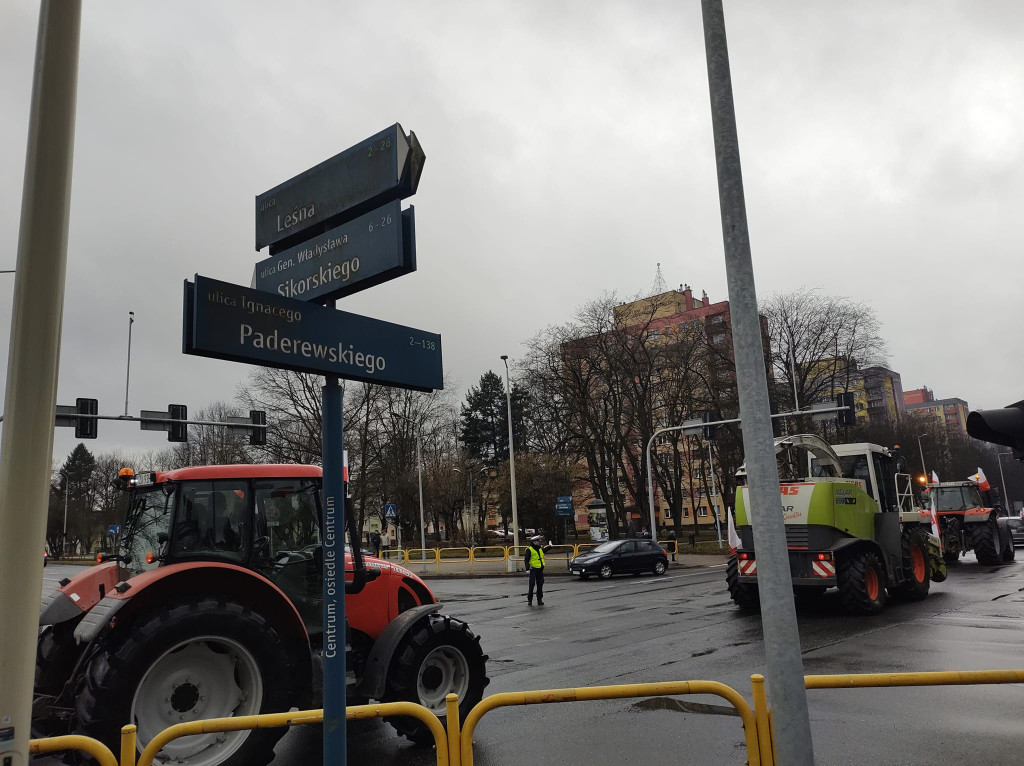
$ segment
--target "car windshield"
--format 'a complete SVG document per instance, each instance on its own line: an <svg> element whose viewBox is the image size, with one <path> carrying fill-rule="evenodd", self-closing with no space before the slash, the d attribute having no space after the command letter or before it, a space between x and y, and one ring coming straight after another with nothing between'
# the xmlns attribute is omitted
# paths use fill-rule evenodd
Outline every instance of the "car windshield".
<svg viewBox="0 0 1024 766"><path fill-rule="evenodd" d="M125 523L125 529L121 543L122 555L131 558L123 563L134 575L158 566L156 559L160 554L164 543L160 538L162 532L164 542L169 534L171 497L164 492L161 485L133 491ZM146 553L153 553L153 564L146 564Z"/></svg>
<svg viewBox="0 0 1024 766"><path fill-rule="evenodd" d="M603 543L592 549L591 553L595 553L600 554L613 552L615 550L621 545L621 541L609 541Z"/></svg>

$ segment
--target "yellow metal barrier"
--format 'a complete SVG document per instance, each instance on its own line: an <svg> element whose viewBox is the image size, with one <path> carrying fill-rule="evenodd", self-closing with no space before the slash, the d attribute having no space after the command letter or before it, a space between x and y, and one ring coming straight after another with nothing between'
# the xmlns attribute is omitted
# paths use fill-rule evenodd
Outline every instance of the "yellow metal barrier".
<svg viewBox="0 0 1024 766"><path fill-rule="evenodd" d="M565 562L567 568L571 559L575 556L575 547L571 545L551 545L545 552L545 557L549 565L554 562Z"/></svg>
<svg viewBox="0 0 1024 766"><path fill-rule="evenodd" d="M439 574L442 564L469 564L471 574L473 570L473 565L472 550L467 547L461 547L459 548L441 548L437 549L437 560L436 567Z"/></svg>
<svg viewBox="0 0 1024 766"><path fill-rule="evenodd" d="M475 546L471 551L471 572L482 571L494 571L507 572L507 566L508 550L503 546Z"/></svg>
<svg viewBox="0 0 1024 766"><path fill-rule="evenodd" d="M962 685L1024 683L1024 670L990 670L986 671L950 671L856 674L810 675L804 677L806 689L830 689ZM764 677L758 673L751 677L753 690L754 714L757 724L762 756L762 766L774 766L774 735L770 709L765 698L764 689Z"/></svg>
<svg viewBox="0 0 1024 766"><path fill-rule="evenodd" d="M100 766L118 766L118 761L111 751L99 741L88 737L77 735L67 735L40 739L29 740L29 754L39 754L70 750L74 750L86 753L97 761Z"/></svg>
<svg viewBox="0 0 1024 766"><path fill-rule="evenodd" d="M387 561L391 561L401 563L405 563L407 560L406 550L396 548L394 549L389 549L381 550L379 558Z"/></svg>
<svg viewBox="0 0 1024 766"><path fill-rule="evenodd" d="M138 760L138 766L151 766L162 748L169 742L180 737L207 733L323 723L323 709L318 710L201 720L178 724L163 731L148 743ZM438 766L450 766L449 751L449 734L436 716L424 707L410 702L394 702L369 705L351 706L346 708L346 718L352 720L401 715L417 718L429 728L435 740ZM112 755L109 762L101 761L101 766L118 766ZM67 746L53 749L67 749Z"/></svg>
<svg viewBox="0 0 1024 766"><path fill-rule="evenodd" d="M137 726L129 724L121 728L120 766L135 766L136 762L137 746Z"/></svg>
<svg viewBox="0 0 1024 766"><path fill-rule="evenodd" d="M582 553L590 551L596 548L601 543L587 543L583 544L579 544L575 545L575 549L574 556L578 556Z"/></svg>
<svg viewBox="0 0 1024 766"><path fill-rule="evenodd" d="M473 766L472 742L476 726L484 714L498 707L534 704L541 704L621 698L694 694L712 694L724 698L736 708L742 720L749 766L761 766L757 726L754 714L744 698L731 687L712 681L681 681L677 682L649 683L557 689L525 692L501 693L486 697L472 709L466 717L461 733L461 766Z"/></svg>

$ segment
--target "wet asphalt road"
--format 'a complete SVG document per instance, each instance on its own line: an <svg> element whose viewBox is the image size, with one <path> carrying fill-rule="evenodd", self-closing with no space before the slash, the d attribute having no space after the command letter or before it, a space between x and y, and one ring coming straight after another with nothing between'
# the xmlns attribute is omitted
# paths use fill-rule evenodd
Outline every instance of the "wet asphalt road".
<svg viewBox="0 0 1024 766"><path fill-rule="evenodd" d="M549 576L545 607L525 605L525 579L500 577L428 581L447 611L468 621L490 656L488 693L593 685L680 680L713 680L727 683L750 700L750 674L764 671L760 618L739 613L728 598L721 567L671 570L667 576L618 577L606 582ZM845 673L1024 668L1024 561L998 567L981 567L969 556L921 603L892 603L878 617L847 617L831 591L816 604L798 608L805 673ZM818 764L1024 764L1024 685L925 688L814 690L808 696L816 758ZM743 763L745 755L739 718L724 714L727 703L714 696L690 696L667 701L629 699L506 708L487 713L476 730L474 755L477 766L495 766L525 759L538 764L690 763L711 766ZM437 762L431 749L410 745L381 720L349 722L349 765L426 766ZM320 763L320 728L293 729L279 744L273 766L305 766ZM50 565L46 580L64 576Z"/></svg>

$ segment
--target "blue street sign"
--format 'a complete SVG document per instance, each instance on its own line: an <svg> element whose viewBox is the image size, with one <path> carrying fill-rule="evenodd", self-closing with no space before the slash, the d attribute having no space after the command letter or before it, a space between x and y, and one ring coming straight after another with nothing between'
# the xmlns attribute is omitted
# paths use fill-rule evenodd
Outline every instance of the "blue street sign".
<svg viewBox="0 0 1024 766"><path fill-rule="evenodd" d="M414 133L407 134L396 124L256 197L255 243L257 251L268 245L294 243L302 232L313 227L325 228L359 216L387 202L405 198L415 193L425 156Z"/></svg>
<svg viewBox="0 0 1024 766"><path fill-rule="evenodd" d="M416 270L414 219L414 208L401 211L401 201L395 200L373 211L280 252L256 264L251 287L285 296L323 303L352 294Z"/></svg>
<svg viewBox="0 0 1024 766"><path fill-rule="evenodd" d="M195 284L185 281L183 353L316 374L336 375L340 378L425 391L443 388L443 379L440 335L223 282L196 275Z"/></svg>
<svg viewBox="0 0 1024 766"><path fill-rule="evenodd" d="M388 503L384 506L385 516L386 521L394 521L397 517L397 505Z"/></svg>
<svg viewBox="0 0 1024 766"><path fill-rule="evenodd" d="M557 498L555 507L556 517L573 517L574 515L572 500L572 496L561 496Z"/></svg>
<svg viewBox="0 0 1024 766"><path fill-rule="evenodd" d="M108 533L114 536L119 535L121 530L121 524L113 524L108 526Z"/></svg>

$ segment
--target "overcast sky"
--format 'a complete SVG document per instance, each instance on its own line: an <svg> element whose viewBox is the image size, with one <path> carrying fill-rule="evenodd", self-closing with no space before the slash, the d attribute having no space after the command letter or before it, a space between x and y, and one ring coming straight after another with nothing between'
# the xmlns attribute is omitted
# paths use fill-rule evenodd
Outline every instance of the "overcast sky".
<svg viewBox="0 0 1024 766"><path fill-rule="evenodd" d="M418 272L346 299L338 307L442 334L445 370L461 392L489 369L503 372L500 354L521 358L535 333L607 290L625 297L650 290L658 263L670 288L685 282L717 301L727 297L699 2L248 2L106 0L84 3L67 286L58 403L98 397L102 415L123 412L128 310L135 310L129 412L185 402L193 412L215 400L232 400L249 366L181 355L182 280L197 274L247 285L260 254L254 251L254 196L396 122L416 132L428 157L416 197ZM753 257L759 295L805 286L866 301L877 311L905 389L928 385L938 397L962 397L973 408L1000 407L1023 397L1021 233L1024 180L1024 2L775 2L726 0L726 12ZM34 0L0 2L0 269L15 267L38 7ZM163 435L103 421L93 450L164 448ZM14 275L0 275L0 374L5 379ZM71 429L57 429L53 456L60 461L74 444Z"/></svg>

